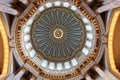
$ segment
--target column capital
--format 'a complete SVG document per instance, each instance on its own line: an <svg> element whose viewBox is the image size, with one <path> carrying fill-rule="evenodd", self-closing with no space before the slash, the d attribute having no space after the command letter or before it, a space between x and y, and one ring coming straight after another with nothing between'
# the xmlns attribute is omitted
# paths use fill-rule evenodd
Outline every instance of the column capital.
<svg viewBox="0 0 120 80"><path fill-rule="evenodd" d="M84 74L86 75L84 75L86 80L92 80L91 76L87 73Z"/></svg>
<svg viewBox="0 0 120 80"><path fill-rule="evenodd" d="M33 75L32 77L31 75L30 80L36 80L36 79Z"/></svg>

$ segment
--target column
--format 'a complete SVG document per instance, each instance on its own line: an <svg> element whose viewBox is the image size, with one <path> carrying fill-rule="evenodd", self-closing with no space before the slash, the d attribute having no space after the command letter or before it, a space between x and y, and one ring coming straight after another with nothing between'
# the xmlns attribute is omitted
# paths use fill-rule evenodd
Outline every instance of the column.
<svg viewBox="0 0 120 80"><path fill-rule="evenodd" d="M97 66L94 66L95 71L98 73L101 78L103 78L103 80L112 80L104 71Z"/></svg>
<svg viewBox="0 0 120 80"><path fill-rule="evenodd" d="M0 11L3 12L8 13L14 15L18 15L19 13L17 10L11 7L11 4L8 3L3 1L0 1Z"/></svg>
<svg viewBox="0 0 120 80"><path fill-rule="evenodd" d="M14 77L13 80L20 80L23 75L26 71L25 69L21 69Z"/></svg>
<svg viewBox="0 0 120 80"><path fill-rule="evenodd" d="M101 13L105 11L111 10L115 8L120 7L120 0L110 0L109 2L105 2L103 3L104 5L98 8L97 11L99 13Z"/></svg>
<svg viewBox="0 0 120 80"><path fill-rule="evenodd" d="M1 1L3 1L7 3L13 3L17 1L18 0L0 0Z"/></svg>
<svg viewBox="0 0 120 80"><path fill-rule="evenodd" d="M86 73L85 75L85 79L87 80L91 80L93 79L89 76L90 75Z"/></svg>
<svg viewBox="0 0 120 80"><path fill-rule="evenodd" d="M104 1L103 4L107 4L115 0L102 0Z"/></svg>

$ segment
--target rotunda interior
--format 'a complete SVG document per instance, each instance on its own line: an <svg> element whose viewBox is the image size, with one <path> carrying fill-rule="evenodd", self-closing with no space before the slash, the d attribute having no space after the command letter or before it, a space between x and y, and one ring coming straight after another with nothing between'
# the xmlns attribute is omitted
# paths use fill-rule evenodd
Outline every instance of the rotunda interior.
<svg viewBox="0 0 120 80"><path fill-rule="evenodd" d="M120 29L119 31L120 23L120 0L4 0L0 0L0 58L0 80L119 80L120 78L120 52L119 54L120 48Z"/></svg>

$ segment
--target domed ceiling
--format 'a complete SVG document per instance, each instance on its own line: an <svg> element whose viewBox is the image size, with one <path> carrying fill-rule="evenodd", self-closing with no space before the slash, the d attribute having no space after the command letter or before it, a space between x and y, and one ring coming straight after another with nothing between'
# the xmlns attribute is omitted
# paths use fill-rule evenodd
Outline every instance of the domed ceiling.
<svg viewBox="0 0 120 80"><path fill-rule="evenodd" d="M82 4L78 1L70 0L71 1L65 0L56 0L58 1L51 0L43 1L37 0L33 3L35 4L29 4L32 6L28 6L24 13L23 13L18 17L14 20L14 26L13 30L16 47L16 54L14 54L19 62L20 65L26 68L31 71L34 75L38 76L44 79L69 79L74 78L72 79L79 77L79 79L81 79L87 71L93 64L98 63L102 55L102 39L101 37L104 32L103 26L101 20L101 18L94 13L94 12L86 6L88 5ZM83 73L80 72L83 71ZM85 66L90 66L88 67Z"/></svg>
<svg viewBox="0 0 120 80"><path fill-rule="evenodd" d="M78 18L80 18L79 15L77 19L77 16L73 14L75 13L73 11L66 9L68 8L53 7L53 9L51 8L47 10L42 13L41 14L35 21L31 27L33 45L35 45L37 51L39 51L47 58L51 60L59 61L64 60L65 60L72 57L74 54L77 48L82 46L84 39L84 27L82 22L83 21ZM52 6L52 3L47 3L46 4L47 7L47 4L51 4Z"/></svg>

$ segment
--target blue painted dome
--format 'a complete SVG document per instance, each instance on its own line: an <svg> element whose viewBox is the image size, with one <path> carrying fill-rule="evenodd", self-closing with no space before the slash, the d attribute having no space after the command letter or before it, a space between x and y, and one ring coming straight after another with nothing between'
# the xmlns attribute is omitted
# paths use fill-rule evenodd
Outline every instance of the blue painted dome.
<svg viewBox="0 0 120 80"><path fill-rule="evenodd" d="M84 38L85 33L84 30L84 26L81 19L80 20L80 15L75 14L74 12L65 8L61 8L57 7L58 8L51 8L42 12L36 19L33 24L32 29L32 37L33 43L36 49L37 52L41 54L45 57L51 60L65 60L70 58L75 55L76 51L77 51L81 48L84 41L85 36Z"/></svg>

